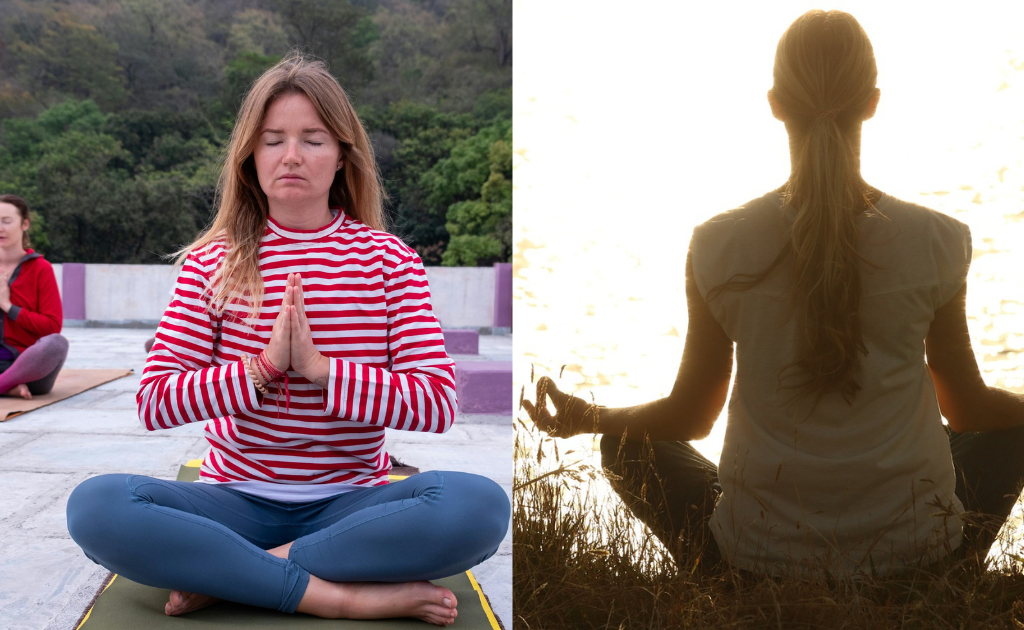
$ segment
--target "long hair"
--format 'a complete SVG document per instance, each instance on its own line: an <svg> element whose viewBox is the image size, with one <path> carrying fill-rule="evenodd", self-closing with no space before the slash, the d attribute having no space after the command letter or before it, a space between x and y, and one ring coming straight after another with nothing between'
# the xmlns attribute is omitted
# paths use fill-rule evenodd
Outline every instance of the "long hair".
<svg viewBox="0 0 1024 630"><path fill-rule="evenodd" d="M791 145L792 164L791 176L781 189L784 203L796 212L790 238L769 268L749 281L729 282L718 289L749 288L761 282L788 259L792 266L792 301L804 334L793 366L799 367L804 380L795 386L805 394L839 392L849 404L861 388L856 376L862 353L866 355L859 312L862 290L857 243L857 218L867 212L878 214L870 198L870 189L859 173L860 124L876 89L877 69L872 46L860 24L849 14L839 11L811 10L800 17L785 31L777 47L773 75L772 95L784 114Z"/></svg>
<svg viewBox="0 0 1024 630"><path fill-rule="evenodd" d="M259 183L255 166L254 153L268 109L275 99L286 94L303 94L310 100L330 133L339 143L344 165L336 174L329 193L329 206L342 208L348 215L375 230L387 230L383 209L384 193L369 139L346 94L322 62L292 53L268 70L256 80L243 101L229 141L215 196L216 215L210 227L191 244L174 253L179 266L191 252L222 239L226 253L213 278L211 300L216 311L223 311L228 301L234 299L248 300L251 305L250 316L257 317L262 304L264 288L259 269L259 248L268 223L269 211L268 200Z"/></svg>
<svg viewBox="0 0 1024 630"><path fill-rule="evenodd" d="M29 207L24 199L19 196L12 194L4 194L0 196L0 203L7 203L13 206L17 209L22 222L27 221L31 221ZM30 246L29 229L23 230L22 247L27 248Z"/></svg>

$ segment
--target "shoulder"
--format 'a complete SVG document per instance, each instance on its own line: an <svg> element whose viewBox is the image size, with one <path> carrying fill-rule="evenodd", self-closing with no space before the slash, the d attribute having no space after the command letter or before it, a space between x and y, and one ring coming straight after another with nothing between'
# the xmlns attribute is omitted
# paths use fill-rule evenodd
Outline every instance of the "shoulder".
<svg viewBox="0 0 1024 630"><path fill-rule="evenodd" d="M719 242L748 235L764 235L766 230L777 229L783 224L783 215L780 210L781 204L777 190L715 215L694 228L692 247L699 248L714 242Z"/></svg>
<svg viewBox="0 0 1024 630"><path fill-rule="evenodd" d="M27 261L22 267L31 267L37 273L48 271L53 274L53 265L41 255L36 252L30 252L38 254L37 256Z"/></svg>
<svg viewBox="0 0 1024 630"><path fill-rule="evenodd" d="M55 276L52 264L48 261L40 254L32 250L28 250L27 254L36 254L31 259L22 262L20 276L36 278L43 277L50 277L55 279Z"/></svg>
<svg viewBox="0 0 1024 630"><path fill-rule="evenodd" d="M885 195L877 206L882 214L892 219L896 219L919 228L925 228L933 234L957 237L970 234L970 228L966 223L935 209L887 195Z"/></svg>
<svg viewBox="0 0 1024 630"><path fill-rule="evenodd" d="M182 265L183 272L187 267L193 272L197 272L203 275L210 275L217 267L223 259L227 251L227 246L226 239L222 237L214 240L200 247L195 248L188 253Z"/></svg>
<svg viewBox="0 0 1024 630"><path fill-rule="evenodd" d="M341 229L342 238L353 241L371 249L381 252L389 267L393 267L409 263L422 265L419 255L398 236L381 230L372 229L354 218L348 217Z"/></svg>
<svg viewBox="0 0 1024 630"><path fill-rule="evenodd" d="M917 260L928 261L928 268L937 269L940 276L952 275L955 279L963 275L963 269L970 264L973 252L972 239L969 226L956 218L931 208L886 195L876 206L884 219L876 224L879 235L893 235L895 240L883 239L897 245L909 256L915 256ZM887 223L891 223L893 227L882 227Z"/></svg>

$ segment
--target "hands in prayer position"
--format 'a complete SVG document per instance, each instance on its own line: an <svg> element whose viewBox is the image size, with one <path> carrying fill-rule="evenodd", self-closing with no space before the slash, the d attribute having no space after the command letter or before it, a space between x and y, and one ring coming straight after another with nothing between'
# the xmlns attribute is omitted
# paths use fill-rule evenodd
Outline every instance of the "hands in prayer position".
<svg viewBox="0 0 1024 630"><path fill-rule="evenodd" d="M305 313L301 276L297 272L288 275L286 288L280 311L272 330L270 342L264 352L266 357L276 369L283 371L293 370L308 380L322 387L326 386L329 374L329 359L320 353L313 343L310 326Z"/></svg>
<svg viewBox="0 0 1024 630"><path fill-rule="evenodd" d="M4 271L0 271L0 310L6 312L11 308L10 293L10 285L9 287L10 276Z"/></svg>

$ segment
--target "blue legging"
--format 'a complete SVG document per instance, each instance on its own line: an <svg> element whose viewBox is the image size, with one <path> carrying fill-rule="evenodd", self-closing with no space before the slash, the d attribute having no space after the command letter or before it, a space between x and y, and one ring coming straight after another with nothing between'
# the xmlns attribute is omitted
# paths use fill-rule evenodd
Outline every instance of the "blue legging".
<svg viewBox="0 0 1024 630"><path fill-rule="evenodd" d="M138 475L110 474L87 479L72 492L67 505L68 531L90 559L118 574L150 586L199 593L226 600L293 613L306 590L310 574L332 582L364 581L401 582L434 579L462 572L492 557L505 535L511 510L507 496L499 485L484 477L465 473L429 471L389 485L367 488L312 502L293 503L266 499L211 484L168 481ZM294 541L286 561L265 551Z"/></svg>

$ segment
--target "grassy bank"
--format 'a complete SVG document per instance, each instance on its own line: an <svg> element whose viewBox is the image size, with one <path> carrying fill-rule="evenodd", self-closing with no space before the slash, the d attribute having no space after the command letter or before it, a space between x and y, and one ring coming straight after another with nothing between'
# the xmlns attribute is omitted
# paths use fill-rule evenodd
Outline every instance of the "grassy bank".
<svg viewBox="0 0 1024 630"><path fill-rule="evenodd" d="M514 485L513 624L516 629L607 628L897 628L937 630L952 629L1024 628L1024 575L1017 569L979 571L963 563L935 574L911 573L895 578L848 580L751 578L735 570L704 576L684 558L678 569L663 546L643 526L637 526L621 503L599 500L591 488L607 482L575 453L558 453L555 441L544 437L528 453L520 439L532 429L517 427Z"/></svg>

